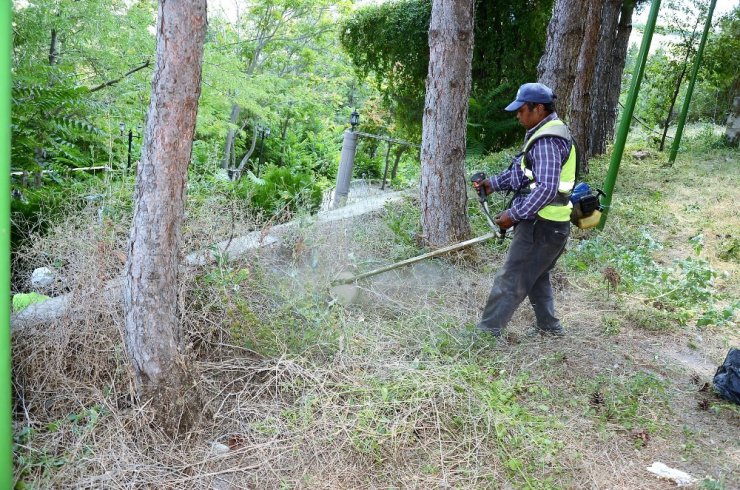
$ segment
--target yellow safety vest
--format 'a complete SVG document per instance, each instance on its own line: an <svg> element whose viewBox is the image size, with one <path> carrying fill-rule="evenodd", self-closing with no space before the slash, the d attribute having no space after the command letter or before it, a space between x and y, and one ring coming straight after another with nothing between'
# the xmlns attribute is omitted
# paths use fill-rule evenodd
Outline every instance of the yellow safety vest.
<svg viewBox="0 0 740 490"><path fill-rule="evenodd" d="M547 136L555 136L567 140L570 144L570 150L568 158L562 166L560 176L558 188L558 196L555 200L538 211L538 215L547 220L564 222L569 221L572 207L569 197L575 185L576 161L576 150L573 144L569 128L561 121L556 119L546 123L541 127L527 140L522 149L521 168L524 176L531 180L530 190L534 190L537 185L532 168L526 164L526 153L537 139Z"/></svg>

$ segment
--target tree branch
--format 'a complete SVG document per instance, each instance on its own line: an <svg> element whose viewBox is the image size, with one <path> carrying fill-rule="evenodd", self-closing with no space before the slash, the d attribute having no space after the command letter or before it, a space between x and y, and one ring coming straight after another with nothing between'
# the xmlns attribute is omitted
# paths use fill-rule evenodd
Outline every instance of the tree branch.
<svg viewBox="0 0 740 490"><path fill-rule="evenodd" d="M150 65L150 60L146 60L143 64L137 67L132 69L126 73L122 76L116 79L108 81L95 87L90 90L91 93L113 85L132 74L145 68Z"/></svg>

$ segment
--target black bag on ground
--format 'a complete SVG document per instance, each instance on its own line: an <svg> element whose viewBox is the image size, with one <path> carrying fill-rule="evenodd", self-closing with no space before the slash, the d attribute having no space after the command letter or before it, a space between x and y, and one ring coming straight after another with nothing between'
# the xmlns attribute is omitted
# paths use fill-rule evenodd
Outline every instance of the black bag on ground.
<svg viewBox="0 0 740 490"><path fill-rule="evenodd" d="M735 348L731 348L722 366L719 367L713 379L714 386L720 396L736 404L740 404L740 350Z"/></svg>

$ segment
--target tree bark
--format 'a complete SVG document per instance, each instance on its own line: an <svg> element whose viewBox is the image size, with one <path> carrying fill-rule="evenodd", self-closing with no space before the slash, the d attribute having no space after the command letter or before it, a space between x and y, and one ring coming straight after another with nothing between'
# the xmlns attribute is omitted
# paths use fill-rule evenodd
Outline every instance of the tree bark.
<svg viewBox="0 0 740 490"><path fill-rule="evenodd" d="M174 435L193 426L200 416L202 404L186 361L182 334L178 319L178 269L187 172L192 146L200 89L203 46L206 29L206 0L191 0L187 2L159 1L157 23L156 61L141 160L137 170L134 212L125 271L124 302L126 346L132 362L139 403L149 405L156 420L166 432Z"/></svg>
<svg viewBox="0 0 740 490"><path fill-rule="evenodd" d="M561 116L567 116L570 112L571 93L575 83L578 62L584 34L586 14L589 10L589 0L556 0L553 10L553 14L547 29L547 39L545 51L538 65L539 81L551 88L556 95L556 109Z"/></svg>
<svg viewBox="0 0 740 490"><path fill-rule="evenodd" d="M467 217L467 187L464 163L465 156L468 103L471 86L471 73L473 38L473 0L448 1L433 0L429 34L430 54L423 121L421 158L422 168L420 191L421 197L423 238L428 245L439 247L467 237L471 231Z"/></svg>
<svg viewBox="0 0 740 490"><path fill-rule="evenodd" d="M635 1L607 0L604 5L604 11L596 70L594 77L592 96L593 100L589 144L590 155L600 155L606 152L607 143L613 138L618 111L618 102L621 91L622 79L632 26L632 16L635 6Z"/></svg>
<svg viewBox="0 0 740 490"><path fill-rule="evenodd" d="M585 16L586 22L576 67L577 77L575 77L571 99L570 126L574 137L584 155L582 172L588 173L587 157L591 156L590 147L590 128L592 108L592 99L591 94L597 61L596 57L601 27L603 0L591 0L588 5L588 10Z"/></svg>
<svg viewBox="0 0 740 490"><path fill-rule="evenodd" d="M605 153L607 143L613 136L622 77L631 29L631 22L634 6L642 0L556 0L548 30L546 49L538 65L539 80L552 88L557 96L556 107L560 116L571 123L574 136L586 157Z"/></svg>

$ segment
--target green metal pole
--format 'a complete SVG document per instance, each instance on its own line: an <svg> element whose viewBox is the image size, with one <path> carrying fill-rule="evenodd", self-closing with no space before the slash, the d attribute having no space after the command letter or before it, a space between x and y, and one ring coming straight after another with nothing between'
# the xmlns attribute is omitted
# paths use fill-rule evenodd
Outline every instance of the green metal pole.
<svg viewBox="0 0 740 490"><path fill-rule="evenodd" d="M620 122L603 191L605 195L602 202L603 212L597 229L603 229L610 209L613 193L624 148L640 86L644 73L650 45L656 23L661 0L653 0L647 23L643 35L641 46L636 63L626 104Z"/></svg>
<svg viewBox="0 0 740 490"><path fill-rule="evenodd" d="M703 52L711 25L712 18L716 3L716 0L711 0L705 23L704 29L693 67L691 76L680 114L676 132L669 157L669 163L674 164L678 151L694 88L694 86L701 63Z"/></svg>
<svg viewBox="0 0 740 490"><path fill-rule="evenodd" d="M11 2L1 2L0 11L0 70L0 488L9 490L13 487L11 389L10 324L10 157L10 125L11 71L10 66L11 44Z"/></svg>

